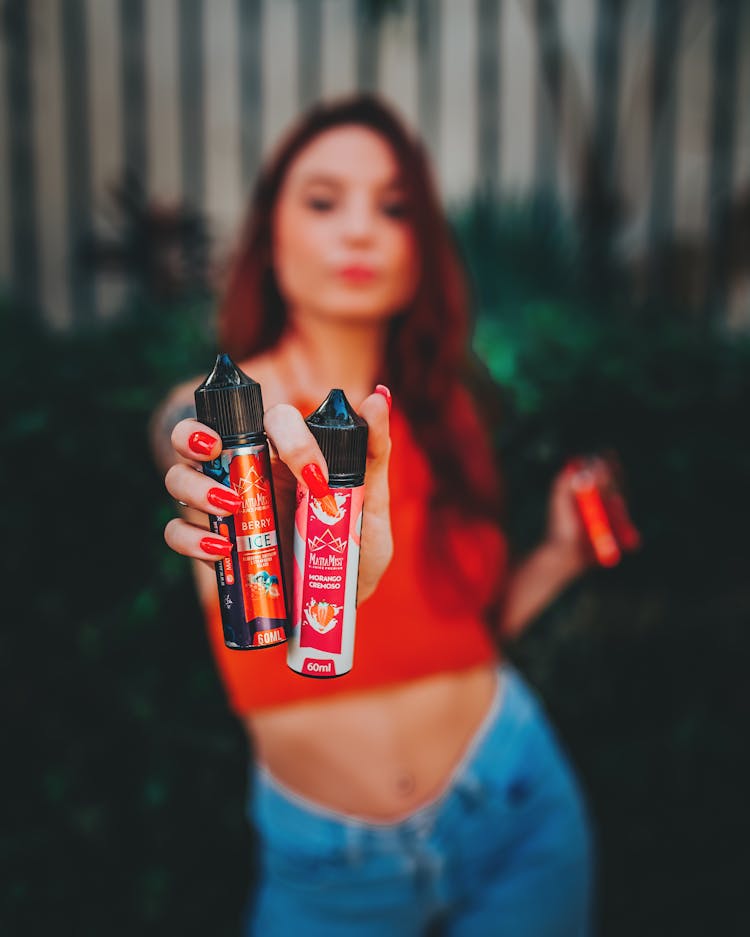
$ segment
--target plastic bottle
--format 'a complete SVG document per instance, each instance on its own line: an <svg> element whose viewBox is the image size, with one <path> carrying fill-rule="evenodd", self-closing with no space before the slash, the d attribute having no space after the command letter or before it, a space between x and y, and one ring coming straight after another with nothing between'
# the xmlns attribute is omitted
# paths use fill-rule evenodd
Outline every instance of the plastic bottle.
<svg viewBox="0 0 750 937"><path fill-rule="evenodd" d="M305 485L298 485L294 538L294 601L292 625L287 652L287 663L292 670L310 677L337 677L349 672L353 662L357 588L368 429L367 424L351 407L343 391L334 388L318 409L307 417L306 422L319 445L328 465L330 494L321 499L314 498Z"/></svg>
<svg viewBox="0 0 750 937"><path fill-rule="evenodd" d="M597 484L592 459L575 459L569 464L572 475L572 487L577 506L598 563L606 567L616 566L621 560L621 551L614 533L601 492Z"/></svg>
<svg viewBox="0 0 750 937"><path fill-rule="evenodd" d="M204 473L218 482L232 488L242 500L242 508L232 516L223 517L209 516L211 530L233 542L232 554L215 564L225 643L229 648L241 650L269 647L286 641L288 624L286 594L284 584L268 443L263 428L263 408L261 387L237 367L227 354L219 354L213 370L195 392L197 419L218 433L222 440L222 451L217 459L202 465Z"/></svg>

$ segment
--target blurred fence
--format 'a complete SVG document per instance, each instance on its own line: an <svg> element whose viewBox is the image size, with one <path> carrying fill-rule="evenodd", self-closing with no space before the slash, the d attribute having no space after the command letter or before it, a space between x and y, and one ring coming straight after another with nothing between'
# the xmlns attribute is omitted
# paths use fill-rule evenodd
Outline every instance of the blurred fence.
<svg viewBox="0 0 750 937"><path fill-rule="evenodd" d="M0 280L59 327L89 322L115 309L120 295L112 277L96 276L81 262L81 245L94 230L117 237L120 219L111 190L129 172L150 199L168 207L185 204L207 218L220 255L242 214L248 188L266 149L301 108L318 98L361 88L378 89L426 137L448 204L480 191L503 199L550 194L581 221L593 240L609 240L634 274L641 294L665 293L703 314L726 315L733 325L750 323L750 7L735 0L285 0L4 0L0 41Z"/></svg>

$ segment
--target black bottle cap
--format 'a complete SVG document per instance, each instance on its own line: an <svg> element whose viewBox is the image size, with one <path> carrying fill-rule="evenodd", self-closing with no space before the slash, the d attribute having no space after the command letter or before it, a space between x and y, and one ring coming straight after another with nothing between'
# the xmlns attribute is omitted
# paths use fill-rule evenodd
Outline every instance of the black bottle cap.
<svg viewBox="0 0 750 937"><path fill-rule="evenodd" d="M329 480L340 487L354 487L363 484L367 452L368 428L367 422L354 411L341 389L333 389L321 405L306 418L306 423L319 445L328 466Z"/></svg>
<svg viewBox="0 0 750 937"><path fill-rule="evenodd" d="M263 404L260 384L252 379L236 366L227 353L221 353L217 357L213 370L194 393L197 419L217 432L225 443L236 441L243 437L263 435Z"/></svg>

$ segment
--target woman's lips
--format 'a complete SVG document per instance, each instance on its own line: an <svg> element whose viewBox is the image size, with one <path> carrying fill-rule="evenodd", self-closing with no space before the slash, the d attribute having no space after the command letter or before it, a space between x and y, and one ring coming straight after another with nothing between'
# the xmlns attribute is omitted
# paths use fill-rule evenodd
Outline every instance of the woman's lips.
<svg viewBox="0 0 750 937"><path fill-rule="evenodd" d="M377 271L373 268L365 265L357 264L353 264L338 269L338 275L346 282L352 284L367 284L373 281L377 275Z"/></svg>

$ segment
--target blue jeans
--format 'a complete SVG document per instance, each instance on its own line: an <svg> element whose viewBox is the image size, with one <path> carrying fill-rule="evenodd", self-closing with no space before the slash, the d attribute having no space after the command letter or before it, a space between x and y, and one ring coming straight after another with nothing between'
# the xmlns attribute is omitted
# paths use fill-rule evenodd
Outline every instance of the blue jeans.
<svg viewBox="0 0 750 937"><path fill-rule="evenodd" d="M446 791L399 823L373 823L336 813L289 792L261 768L257 769L248 809L261 842L261 875L249 909L245 934L260 937L318 937L415 937L426 933L464 937L503 935L510 937L586 937L591 934L592 846L584 802L574 777L535 695L514 668L503 664L496 697L464 758L454 771Z"/></svg>

